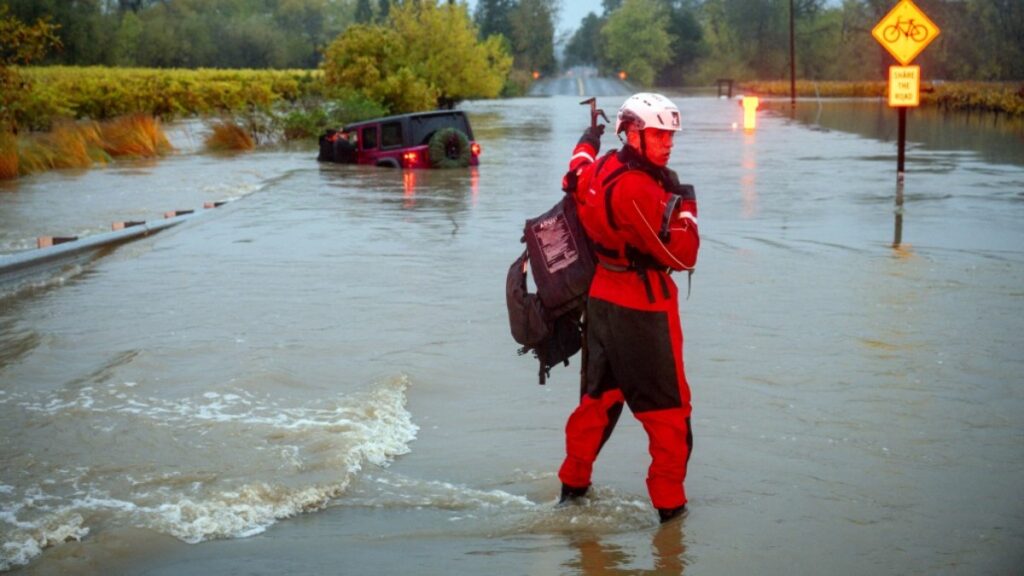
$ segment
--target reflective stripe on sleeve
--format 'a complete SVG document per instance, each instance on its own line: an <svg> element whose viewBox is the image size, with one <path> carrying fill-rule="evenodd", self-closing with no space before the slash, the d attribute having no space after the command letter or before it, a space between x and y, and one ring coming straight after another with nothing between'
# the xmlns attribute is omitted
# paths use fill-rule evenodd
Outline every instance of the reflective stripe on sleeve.
<svg viewBox="0 0 1024 576"><path fill-rule="evenodd" d="M594 157L590 154L584 151L582 151L577 153L571 158L570 163L571 163L578 159L583 159L591 163L595 162L594 161Z"/></svg>

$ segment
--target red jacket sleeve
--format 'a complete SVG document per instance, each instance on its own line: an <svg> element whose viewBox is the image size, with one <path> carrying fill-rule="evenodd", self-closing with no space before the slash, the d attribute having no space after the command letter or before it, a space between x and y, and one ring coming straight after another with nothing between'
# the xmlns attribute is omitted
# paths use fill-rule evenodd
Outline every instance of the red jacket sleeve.
<svg viewBox="0 0 1024 576"><path fill-rule="evenodd" d="M563 191L574 191L578 179L586 167L591 165L595 160L597 153L593 146L585 142L579 142L573 151L573 155L569 162L569 170L563 178Z"/></svg>
<svg viewBox="0 0 1024 576"><path fill-rule="evenodd" d="M697 206L694 200L680 201L680 197L667 192L650 177L637 171L625 174L617 185L612 199L614 212L622 221L620 225L627 235L629 243L654 258L661 264L674 270L689 270L695 268L700 241L697 220Z"/></svg>

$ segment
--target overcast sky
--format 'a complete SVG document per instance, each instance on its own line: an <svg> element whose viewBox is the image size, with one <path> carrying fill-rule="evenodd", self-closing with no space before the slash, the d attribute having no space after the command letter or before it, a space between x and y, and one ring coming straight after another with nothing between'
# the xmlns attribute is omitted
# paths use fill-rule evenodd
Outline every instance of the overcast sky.
<svg viewBox="0 0 1024 576"><path fill-rule="evenodd" d="M559 16L559 21L556 25L556 28L559 32L578 28L581 21L589 12L594 12L599 15L603 10L600 0L560 0L561 8ZM478 0L468 0L471 16L475 8Z"/></svg>

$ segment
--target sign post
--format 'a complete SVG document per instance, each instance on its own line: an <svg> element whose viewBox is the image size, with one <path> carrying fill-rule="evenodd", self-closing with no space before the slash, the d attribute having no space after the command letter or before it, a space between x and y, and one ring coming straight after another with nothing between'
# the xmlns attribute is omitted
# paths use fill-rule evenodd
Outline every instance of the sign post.
<svg viewBox="0 0 1024 576"><path fill-rule="evenodd" d="M872 36L902 65L889 67L888 102L890 107L897 108L899 122L898 131L897 180L895 218L894 247L900 247L902 236L903 192L905 168L905 152L907 109L919 105L921 71L919 66L909 66L914 58L939 35L940 29L910 0L900 0L885 17L881 19L872 31Z"/></svg>

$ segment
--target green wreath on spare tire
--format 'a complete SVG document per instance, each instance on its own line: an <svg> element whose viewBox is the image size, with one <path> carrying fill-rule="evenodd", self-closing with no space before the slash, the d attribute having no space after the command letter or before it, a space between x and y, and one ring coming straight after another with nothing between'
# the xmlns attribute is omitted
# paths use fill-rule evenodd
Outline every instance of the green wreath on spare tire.
<svg viewBox="0 0 1024 576"><path fill-rule="evenodd" d="M469 166L471 154L469 138L462 132L454 128L444 128L437 131L430 137L428 148L428 157L432 166L436 168L456 168Z"/></svg>

